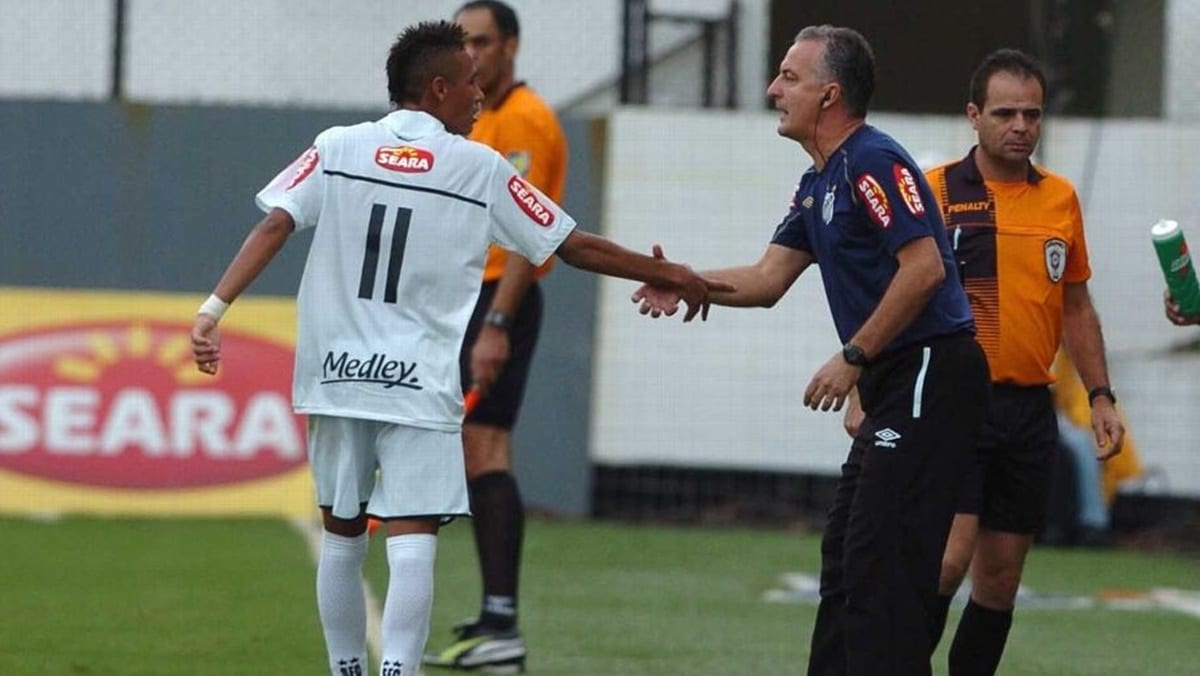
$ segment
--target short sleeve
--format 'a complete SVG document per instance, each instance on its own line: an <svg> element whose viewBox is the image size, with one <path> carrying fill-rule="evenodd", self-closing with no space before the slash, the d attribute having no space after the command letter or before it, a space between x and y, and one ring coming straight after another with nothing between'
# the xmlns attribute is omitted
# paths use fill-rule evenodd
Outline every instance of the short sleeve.
<svg viewBox="0 0 1200 676"><path fill-rule="evenodd" d="M493 152L494 164L489 180L489 209L493 227L492 238L503 247L515 251L535 265L541 265L548 259L576 226L574 219L527 180L513 166Z"/></svg>
<svg viewBox="0 0 1200 676"><path fill-rule="evenodd" d="M322 150L324 145L320 135L312 146L283 170L256 195L256 203L265 213L274 208L280 208L288 212L292 217L297 231L315 226L321 214L324 198L325 177L322 168Z"/></svg>
<svg viewBox="0 0 1200 676"><path fill-rule="evenodd" d="M801 184L797 186L788 212L776 229L770 243L780 245L789 248L813 253L805 227L802 210Z"/></svg>
<svg viewBox="0 0 1200 676"><path fill-rule="evenodd" d="M880 150L862 156L852 169L851 178L855 199L868 220L873 224L882 238L885 247L892 256L910 240L935 234L935 220L929 210L938 208L932 202L932 192L922 172L907 159L894 153Z"/></svg>
<svg viewBox="0 0 1200 676"><path fill-rule="evenodd" d="M1087 281L1091 276L1090 263L1083 225L1081 209L1076 195L1072 193L1070 204L1070 216L1071 242L1068 248L1067 262L1063 278L1066 283L1078 283Z"/></svg>

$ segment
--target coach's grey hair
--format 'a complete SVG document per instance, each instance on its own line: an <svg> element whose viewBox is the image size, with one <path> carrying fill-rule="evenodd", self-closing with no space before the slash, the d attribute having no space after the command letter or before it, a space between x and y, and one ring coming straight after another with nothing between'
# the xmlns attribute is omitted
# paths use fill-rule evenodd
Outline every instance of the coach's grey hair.
<svg viewBox="0 0 1200 676"><path fill-rule="evenodd" d="M854 29L826 25L804 27L797 35L794 42L810 40L823 42L825 48L823 56L823 76L841 85L843 99L853 116L865 118L875 86L874 52L867 40Z"/></svg>

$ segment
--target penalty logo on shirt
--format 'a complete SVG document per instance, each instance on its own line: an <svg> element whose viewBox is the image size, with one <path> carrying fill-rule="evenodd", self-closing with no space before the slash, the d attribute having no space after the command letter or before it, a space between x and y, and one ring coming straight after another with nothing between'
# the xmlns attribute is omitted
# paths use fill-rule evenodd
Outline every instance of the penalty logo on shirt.
<svg viewBox="0 0 1200 676"><path fill-rule="evenodd" d="M1045 262L1049 279L1054 283L1058 283L1062 278L1066 268L1067 250L1067 245L1065 241L1055 238L1046 241L1044 245Z"/></svg>

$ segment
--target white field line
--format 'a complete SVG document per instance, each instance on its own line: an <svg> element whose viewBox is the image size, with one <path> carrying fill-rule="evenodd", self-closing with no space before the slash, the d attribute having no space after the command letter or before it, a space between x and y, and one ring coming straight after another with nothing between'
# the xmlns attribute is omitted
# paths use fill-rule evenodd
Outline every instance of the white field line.
<svg viewBox="0 0 1200 676"><path fill-rule="evenodd" d="M1151 590L1151 597L1163 607L1169 608L1195 617L1200 618L1200 592L1165 588Z"/></svg>
<svg viewBox="0 0 1200 676"><path fill-rule="evenodd" d="M367 615L366 634L368 649L373 660L378 662L381 655L381 626L382 606L365 579L362 581ZM305 540L314 563L319 559L321 546L322 528L317 520L298 517L289 520L294 529L302 535Z"/></svg>
<svg viewBox="0 0 1200 676"><path fill-rule="evenodd" d="M1129 611L1170 610L1200 619L1200 590L1185 590L1169 588L1156 588L1146 591L1108 595L1103 592L1091 596L1051 593L1040 593L1021 586L1017 598L1017 605L1025 609L1083 609L1104 608ZM762 597L764 601L772 603L795 603L816 604L819 600L819 581L818 576L802 572L791 572L780 575L779 586L765 591ZM969 592L969 581L959 589L954 601L956 606L965 605Z"/></svg>

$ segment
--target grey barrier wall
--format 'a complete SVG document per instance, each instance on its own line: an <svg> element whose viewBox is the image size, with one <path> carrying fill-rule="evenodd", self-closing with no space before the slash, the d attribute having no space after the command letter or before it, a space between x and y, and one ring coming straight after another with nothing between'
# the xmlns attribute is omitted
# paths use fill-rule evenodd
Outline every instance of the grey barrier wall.
<svg viewBox="0 0 1200 676"><path fill-rule="evenodd" d="M584 516L591 513L591 464L589 450L593 359L596 329L597 277L560 263L542 283L545 300L543 326L529 380L523 410L514 434L514 464L526 505L566 516ZM604 120L565 119L563 123L569 146L568 175L563 205L586 231L601 232L602 168Z"/></svg>
<svg viewBox="0 0 1200 676"><path fill-rule="evenodd" d="M260 214L253 202L254 193L308 146L322 128L380 117L386 111L339 111L0 101L0 286L195 292L198 301L209 291ZM562 265L545 281L546 317L522 420L516 432L517 468L529 507L579 517L590 510L587 440L596 287L593 277ZM588 230L598 229L598 201L590 141L597 127L588 121L564 122L571 150L571 167L565 205ZM256 294L290 296L295 294L311 235L299 233L248 292Z"/></svg>

